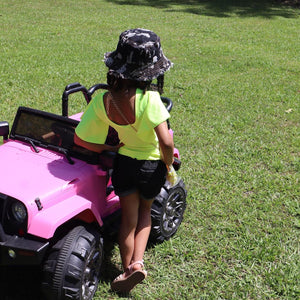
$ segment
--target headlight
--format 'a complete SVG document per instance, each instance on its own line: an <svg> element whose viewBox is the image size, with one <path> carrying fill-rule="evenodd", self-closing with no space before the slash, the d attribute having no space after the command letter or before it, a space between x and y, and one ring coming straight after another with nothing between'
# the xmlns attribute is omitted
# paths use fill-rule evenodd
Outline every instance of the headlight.
<svg viewBox="0 0 300 300"><path fill-rule="evenodd" d="M12 216L14 217L16 221L20 222L18 223L23 223L27 217L27 211L25 205L20 202L14 202L11 207Z"/></svg>

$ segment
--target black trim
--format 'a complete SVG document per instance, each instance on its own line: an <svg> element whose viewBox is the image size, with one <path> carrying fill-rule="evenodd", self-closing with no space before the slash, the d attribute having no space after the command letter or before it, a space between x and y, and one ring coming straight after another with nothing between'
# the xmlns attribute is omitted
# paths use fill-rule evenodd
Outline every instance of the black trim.
<svg viewBox="0 0 300 300"><path fill-rule="evenodd" d="M5 121L1 121L3 122L0 122L0 136L2 136L4 140L7 140L8 139L9 131L9 123Z"/></svg>
<svg viewBox="0 0 300 300"><path fill-rule="evenodd" d="M5 240L0 242L0 266L15 265L39 265L42 261L49 245L49 241L39 241L27 238L19 237L14 235L14 236L5 235ZM14 251L16 257L11 257L8 252ZM2 226L0 223L0 232L4 232Z"/></svg>

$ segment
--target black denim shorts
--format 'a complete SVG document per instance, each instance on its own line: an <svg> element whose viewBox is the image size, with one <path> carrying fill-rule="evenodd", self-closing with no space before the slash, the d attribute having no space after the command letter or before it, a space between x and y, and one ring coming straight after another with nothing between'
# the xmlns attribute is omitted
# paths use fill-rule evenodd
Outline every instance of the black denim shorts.
<svg viewBox="0 0 300 300"><path fill-rule="evenodd" d="M165 164L160 160L139 160L128 157L123 155L117 154L114 162L114 166L112 178L112 182L116 193L119 197L126 196L137 191L140 193L141 198L148 200L155 198L160 192L161 188L164 184L166 180L167 169Z"/></svg>

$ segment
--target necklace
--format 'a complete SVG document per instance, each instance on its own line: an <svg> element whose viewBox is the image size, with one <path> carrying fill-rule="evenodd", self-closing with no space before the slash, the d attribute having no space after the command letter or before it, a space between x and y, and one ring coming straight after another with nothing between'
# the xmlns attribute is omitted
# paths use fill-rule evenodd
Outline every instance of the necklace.
<svg viewBox="0 0 300 300"><path fill-rule="evenodd" d="M119 107L110 91L109 90L108 94L110 98L110 99L112 102L117 111L123 120L124 121L128 124L126 125L130 125L130 126L137 134L138 130L133 126L134 125L130 123L122 111ZM110 102L111 101L108 101L107 108L109 114ZM152 146L157 147L157 144L153 143L151 143Z"/></svg>
<svg viewBox="0 0 300 300"><path fill-rule="evenodd" d="M108 102L107 109L108 110L108 114L109 114L110 108L110 101L111 101L113 105L123 120L126 124L126 125L130 125L132 129L136 132L137 132L137 129L132 125L134 124L130 123L118 105L110 91L109 90L108 94L110 98Z"/></svg>

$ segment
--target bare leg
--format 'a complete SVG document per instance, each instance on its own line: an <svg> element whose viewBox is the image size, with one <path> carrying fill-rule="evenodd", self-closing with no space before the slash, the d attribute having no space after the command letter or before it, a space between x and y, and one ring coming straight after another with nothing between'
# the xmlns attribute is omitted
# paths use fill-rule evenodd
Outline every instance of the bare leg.
<svg viewBox="0 0 300 300"><path fill-rule="evenodd" d="M121 202L122 214L121 224L119 236L119 244L121 257L124 270L126 270L130 264L134 262L143 260L144 253L146 248L151 228L151 207L154 200L146 200L140 199L138 193L134 193L120 199ZM141 268L141 265L137 264L133 266L133 271Z"/></svg>
<svg viewBox="0 0 300 300"><path fill-rule="evenodd" d="M152 200L146 201L139 198L139 193L134 193L124 197L120 197L122 212L121 226L119 236L119 243L120 251L123 267L125 272L117 277L111 284L112 290L122 292L128 292L139 283L146 278L147 274L146 270L140 270L143 265L142 261L148 240L151 228L151 210ZM128 268L131 263L132 267Z"/></svg>
<svg viewBox="0 0 300 300"><path fill-rule="evenodd" d="M138 222L139 208L140 202L139 195L137 192L124 197L120 197L120 201L121 205L122 213L121 223L119 235L119 244L122 264L125 271L131 263L134 251L135 243L135 234Z"/></svg>
<svg viewBox="0 0 300 300"><path fill-rule="evenodd" d="M131 263L143 260L144 253L146 248L149 236L151 229L151 208L153 201L154 200L145 200L141 199L140 202L138 221L138 222L135 234L135 243L134 250ZM141 265L137 264L133 266L133 271L141 268Z"/></svg>

